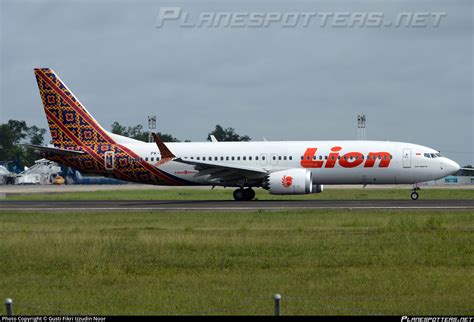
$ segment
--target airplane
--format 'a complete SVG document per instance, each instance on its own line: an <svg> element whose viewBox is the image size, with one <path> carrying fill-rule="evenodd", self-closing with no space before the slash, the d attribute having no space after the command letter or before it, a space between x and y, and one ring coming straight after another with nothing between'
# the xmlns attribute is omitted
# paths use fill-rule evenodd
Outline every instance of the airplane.
<svg viewBox="0 0 474 322"><path fill-rule="evenodd" d="M432 148L410 143L383 141L272 141L250 142L220 142L213 138L211 142L190 142L164 143L158 135L154 135L155 143L146 143L106 131L91 115L51 68L36 68L34 71L54 146L50 147L31 145L26 145L39 151L45 158L87 173L93 173L126 181L156 185L207 186L235 187L233 198L238 201L249 201L255 198L254 188L261 187L276 195L294 195L324 192L324 185L341 184L413 184L411 199L418 200L419 183L442 178L459 171L459 165Z"/></svg>

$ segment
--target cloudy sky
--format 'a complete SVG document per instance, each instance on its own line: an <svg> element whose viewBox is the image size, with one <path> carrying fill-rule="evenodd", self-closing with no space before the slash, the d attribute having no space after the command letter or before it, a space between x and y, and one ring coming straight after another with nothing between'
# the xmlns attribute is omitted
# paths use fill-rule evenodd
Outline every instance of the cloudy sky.
<svg viewBox="0 0 474 322"><path fill-rule="evenodd" d="M96 119L108 130L115 120L125 125L146 124L147 115L158 115L158 131L170 133L181 139L203 141L216 124L233 127L259 141L263 136L270 140L320 140L357 138L357 113L367 114L367 139L405 141L433 147L462 164L474 164L473 45L473 4L471 0L447 1L377 1L373 0L337 1L264 1L138 1L126 0L91 1L47 1L1 0L1 44L0 123L16 118L43 127L47 126L33 74L33 67L52 67ZM333 12L382 12L384 19L394 20L400 12L446 12L436 28L430 20L425 27L336 27L332 20L322 28L318 20L307 26L285 27L277 23L264 28L252 27L233 28L222 26L207 28L181 27L179 21L166 21L160 29L156 27L158 14L163 7L180 7L192 20L204 12Z"/></svg>

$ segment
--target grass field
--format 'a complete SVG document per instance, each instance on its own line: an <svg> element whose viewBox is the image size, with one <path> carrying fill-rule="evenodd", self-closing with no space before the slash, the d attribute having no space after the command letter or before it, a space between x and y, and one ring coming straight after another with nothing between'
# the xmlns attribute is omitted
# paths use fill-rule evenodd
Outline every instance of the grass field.
<svg viewBox="0 0 474 322"><path fill-rule="evenodd" d="M0 212L0 275L0 297L13 297L15 314L172 314L273 314L273 294L282 293L282 314L377 314L474 315L472 296L474 281L474 213L470 211L312 211L293 210L273 212L262 211L246 212L102 212L93 213Z"/></svg>
<svg viewBox="0 0 474 322"><path fill-rule="evenodd" d="M57 193L43 194L23 194L7 195L7 200L233 200L232 194L234 189L194 189L185 188L181 189L139 190L119 190ZM351 200L378 199L385 199L410 200L410 189L385 189L381 188L373 189L340 189L330 188L319 194L288 196L277 196L269 194L265 189L256 189L256 198L259 200L290 200L313 199L328 200L328 199ZM470 189L422 189L420 192L420 199L474 199L474 190Z"/></svg>

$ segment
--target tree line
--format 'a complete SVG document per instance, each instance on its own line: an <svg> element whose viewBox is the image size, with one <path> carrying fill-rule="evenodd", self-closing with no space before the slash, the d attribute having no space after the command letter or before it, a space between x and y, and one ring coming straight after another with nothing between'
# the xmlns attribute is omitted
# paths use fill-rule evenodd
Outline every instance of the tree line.
<svg viewBox="0 0 474 322"><path fill-rule="evenodd" d="M46 129L33 125L29 125L24 121L14 120L10 120L6 123L0 124L0 162L14 162L18 167L25 166L30 166L34 164L34 161L38 159L38 155L33 150L20 145L20 144L25 143L36 145L43 145L45 139ZM127 126L123 125L118 122L113 122L111 126L111 132L120 135L128 137L148 143L149 132L143 129L143 125ZM250 137L246 135L241 136L231 127L225 128L218 124L207 136L207 140L211 142L211 134L219 141L251 141ZM180 142L182 141L170 134L158 132L164 142ZM190 142L188 139L183 142Z"/></svg>
<svg viewBox="0 0 474 322"><path fill-rule="evenodd" d="M124 126L117 122L112 123L112 133L128 137L146 142L148 142L149 132L143 130L143 126L139 124L135 126ZM211 134L219 141L250 141L251 139L249 136L245 135L242 136L236 133L234 128L230 127L224 129L221 125L217 124L214 130L209 133L207 137L207 141L211 141ZM164 142L183 142L170 134L158 132L158 134ZM190 142L190 140L184 140L184 142Z"/></svg>

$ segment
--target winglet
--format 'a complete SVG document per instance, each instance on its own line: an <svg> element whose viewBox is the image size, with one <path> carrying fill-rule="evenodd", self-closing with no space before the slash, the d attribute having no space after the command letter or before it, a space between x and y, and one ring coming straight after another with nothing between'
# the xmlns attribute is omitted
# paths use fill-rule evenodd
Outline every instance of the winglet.
<svg viewBox="0 0 474 322"><path fill-rule="evenodd" d="M158 147L161 155L162 160L165 159L165 160L175 158L175 156L167 147L157 133L152 133L153 136L156 144L157 144Z"/></svg>

